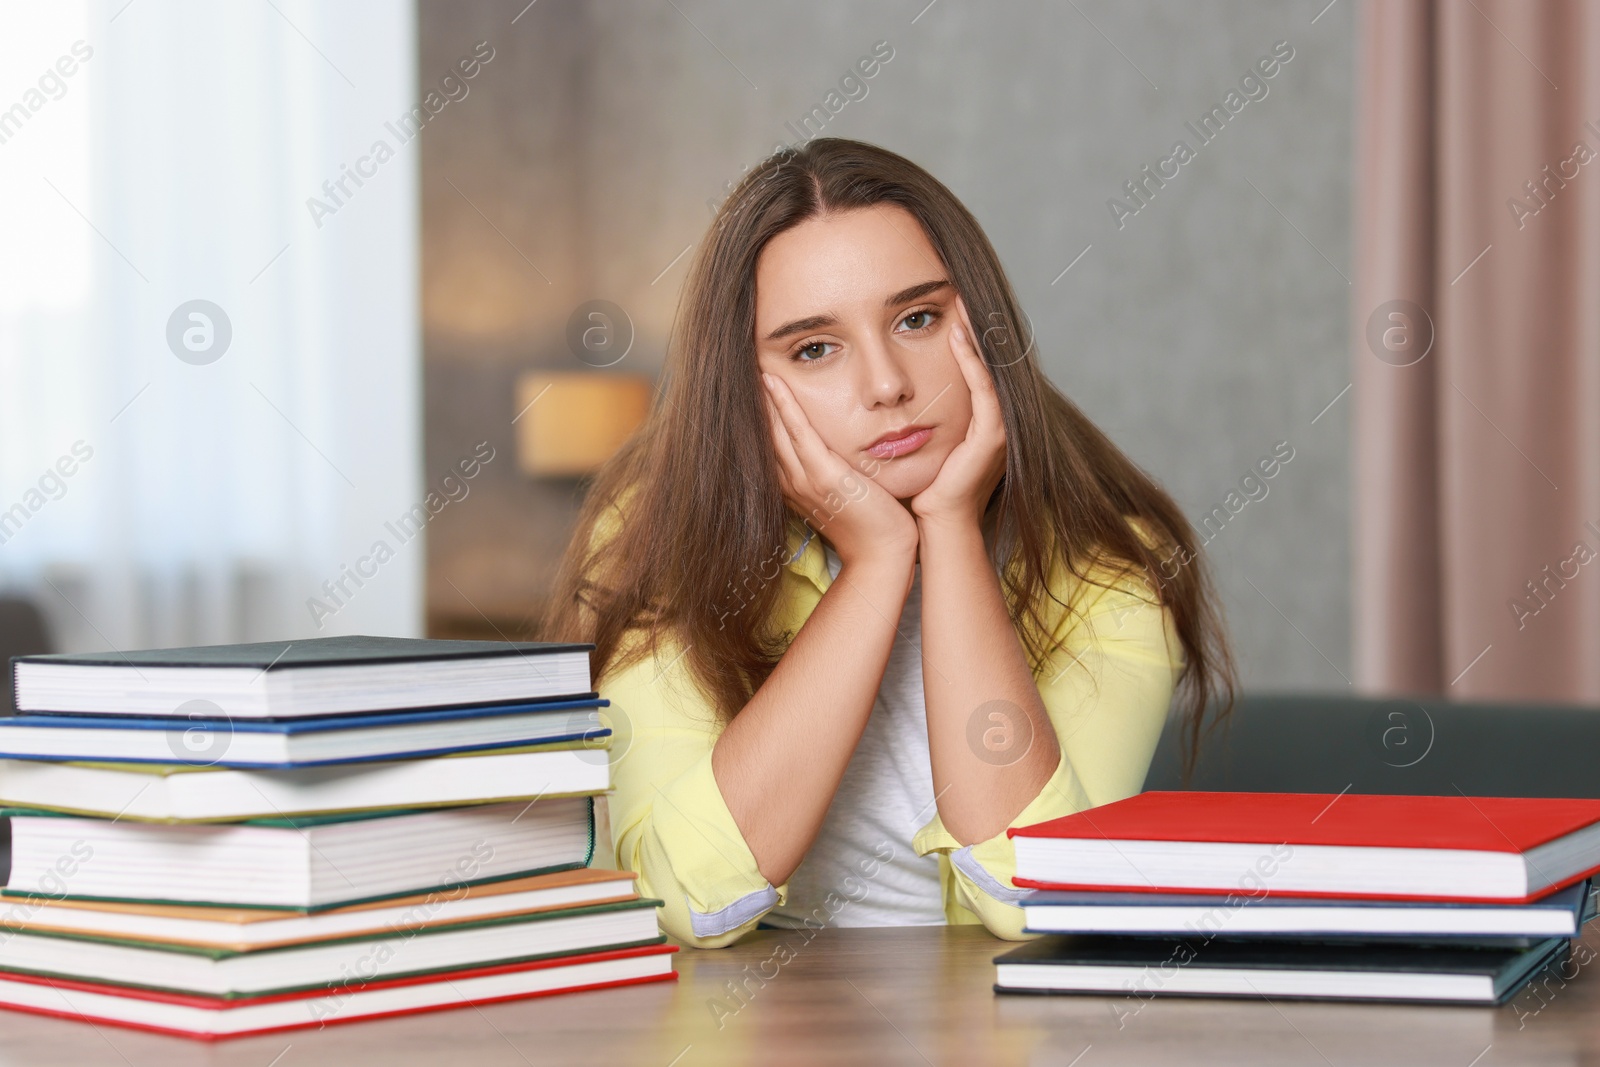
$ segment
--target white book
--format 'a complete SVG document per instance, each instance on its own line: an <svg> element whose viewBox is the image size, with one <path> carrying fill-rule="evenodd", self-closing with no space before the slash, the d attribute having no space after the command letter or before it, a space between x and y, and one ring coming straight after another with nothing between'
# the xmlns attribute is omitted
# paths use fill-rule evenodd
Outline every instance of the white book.
<svg viewBox="0 0 1600 1067"><path fill-rule="evenodd" d="M507 799L602 792L610 786L606 750L578 748L490 750L428 759L365 762L298 769L235 769L149 764L88 764L0 760L0 803L22 808L35 808L129 820L164 821L234 820L320 813L476 803Z"/></svg>

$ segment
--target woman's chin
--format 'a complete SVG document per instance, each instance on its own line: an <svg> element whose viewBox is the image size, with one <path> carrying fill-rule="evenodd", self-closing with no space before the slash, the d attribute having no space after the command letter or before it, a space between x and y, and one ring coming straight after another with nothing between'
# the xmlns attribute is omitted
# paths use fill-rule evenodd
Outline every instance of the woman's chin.
<svg viewBox="0 0 1600 1067"><path fill-rule="evenodd" d="M875 483L904 504L931 486L952 449L925 446L913 452L890 460L878 460L875 472L871 475ZM863 469L871 469L864 465L869 461L863 461Z"/></svg>
<svg viewBox="0 0 1600 1067"><path fill-rule="evenodd" d="M882 472L875 479L876 483L902 503L909 505L910 501L933 483L935 471L930 475L911 470Z"/></svg>

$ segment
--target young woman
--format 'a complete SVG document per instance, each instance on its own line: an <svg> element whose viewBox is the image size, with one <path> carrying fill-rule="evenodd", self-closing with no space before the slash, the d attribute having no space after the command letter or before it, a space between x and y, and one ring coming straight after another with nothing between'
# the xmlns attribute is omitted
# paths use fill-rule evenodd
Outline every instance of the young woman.
<svg viewBox="0 0 1600 1067"><path fill-rule="evenodd" d="M1001 938L1023 937L1008 830L1138 793L1176 691L1190 759L1208 709L1232 706L1233 670L1192 530L1173 501L1042 375L1001 263L974 218L941 183L907 159L865 143L823 137L758 164L719 210L690 270L659 396L646 425L595 478L560 573L545 636L595 642L592 664L614 732L612 826L619 862L639 874L641 893L663 899L662 927L686 945L723 946L758 926L981 923Z"/></svg>

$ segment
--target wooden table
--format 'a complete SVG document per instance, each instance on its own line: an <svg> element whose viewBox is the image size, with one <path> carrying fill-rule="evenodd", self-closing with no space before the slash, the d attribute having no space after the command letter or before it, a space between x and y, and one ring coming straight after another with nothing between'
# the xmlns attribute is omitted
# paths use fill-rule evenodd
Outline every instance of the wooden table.
<svg viewBox="0 0 1600 1067"><path fill-rule="evenodd" d="M799 931L759 931L733 948L678 952L678 981L207 1044L0 1011L0 1065L231 1065L263 1067L453 1064L516 1067L531 1064L637 1064L653 1067L741 1064L1069 1065L1162 1064L1479 1067L1513 1064L1572 1065L1600 1063L1600 973L1600 929L1592 924L1576 959L1589 959L1563 987L1553 980L1542 1001L1531 992L1502 1008L1341 1004L1254 1000L1001 996L992 993L993 957L1007 946L976 927L823 930L807 942Z"/></svg>

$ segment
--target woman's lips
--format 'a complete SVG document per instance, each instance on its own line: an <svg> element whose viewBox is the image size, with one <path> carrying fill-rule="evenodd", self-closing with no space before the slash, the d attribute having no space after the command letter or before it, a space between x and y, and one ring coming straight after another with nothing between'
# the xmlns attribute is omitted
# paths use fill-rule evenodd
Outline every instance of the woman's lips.
<svg viewBox="0 0 1600 1067"><path fill-rule="evenodd" d="M877 458L895 458L912 452L924 445L932 436L933 430L929 428L915 431L905 437L884 441L874 445L867 450L869 454Z"/></svg>

